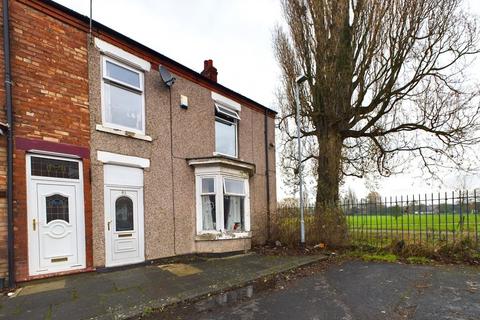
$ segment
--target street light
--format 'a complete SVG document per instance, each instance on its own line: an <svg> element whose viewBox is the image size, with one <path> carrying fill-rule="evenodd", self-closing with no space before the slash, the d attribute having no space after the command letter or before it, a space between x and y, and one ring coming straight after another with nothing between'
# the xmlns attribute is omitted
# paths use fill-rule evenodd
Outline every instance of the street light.
<svg viewBox="0 0 480 320"><path fill-rule="evenodd" d="M305 229L304 218L303 195L303 187L302 164L302 153L300 133L300 100L299 96L300 84L307 80L307 78L305 75L301 75L296 78L295 83L295 88L296 114L297 133L298 151L298 157L299 165L298 169L299 181L299 194L300 200L299 198L300 210L300 226L301 238L300 243L302 246L305 245Z"/></svg>

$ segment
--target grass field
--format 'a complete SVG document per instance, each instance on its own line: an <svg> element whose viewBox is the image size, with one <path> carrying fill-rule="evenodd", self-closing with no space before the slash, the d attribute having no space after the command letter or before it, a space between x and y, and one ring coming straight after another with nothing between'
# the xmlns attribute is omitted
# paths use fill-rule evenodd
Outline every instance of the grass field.
<svg viewBox="0 0 480 320"><path fill-rule="evenodd" d="M461 239L469 239L473 241L475 246L480 246L480 213L461 214L441 213L433 214L413 214L403 215L359 214L346 216L350 239L354 243L360 243L383 247L391 244L393 240L402 239L409 243L417 244L421 243L429 245L439 242L446 243L453 243ZM299 242L300 221L298 212L291 210L285 214L277 216L275 223L277 235L282 243L295 243ZM325 233L322 222L316 215L308 213L305 216L305 232L308 243L315 244L321 242L321 235Z"/></svg>
<svg viewBox="0 0 480 320"><path fill-rule="evenodd" d="M347 222L350 230L356 230L360 229L369 230L387 230L420 231L426 231L439 232L443 231L452 232L476 232L480 231L480 214L441 214L416 215L412 214L396 216L388 215L363 215L347 216Z"/></svg>

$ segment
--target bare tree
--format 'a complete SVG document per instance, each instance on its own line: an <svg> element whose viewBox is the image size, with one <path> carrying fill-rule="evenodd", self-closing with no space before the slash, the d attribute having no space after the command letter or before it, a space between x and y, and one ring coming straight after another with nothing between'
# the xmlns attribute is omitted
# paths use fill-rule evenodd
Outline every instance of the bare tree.
<svg viewBox="0 0 480 320"><path fill-rule="evenodd" d="M380 194L376 191L370 191L367 196L366 198L366 202L368 203L372 203L374 204L382 201L382 198Z"/></svg>
<svg viewBox="0 0 480 320"><path fill-rule="evenodd" d="M358 198L355 192L352 188L349 187L343 197L343 201L341 201L345 204L354 205L356 205L358 201Z"/></svg>
<svg viewBox="0 0 480 320"><path fill-rule="evenodd" d="M383 207L382 200L382 198L379 192L375 191L370 191L367 195L365 199L366 211L369 213L377 212L377 210L378 210L382 211Z"/></svg>
<svg viewBox="0 0 480 320"><path fill-rule="evenodd" d="M299 74L308 76L300 91L301 109L301 136L304 147L304 163L317 181L316 203L338 200L339 184L345 176L361 177L375 173L385 176L400 172L411 165L411 159L419 159L428 173L435 175L435 166L464 165L464 153L479 142L480 87L468 78L468 68L477 54L480 34L476 18L467 14L462 0L281 0L287 28L277 27L274 34L274 47L282 73L282 81L278 96L281 113L279 124L282 136L282 166L292 177L299 164L294 151L295 125L294 81Z"/></svg>

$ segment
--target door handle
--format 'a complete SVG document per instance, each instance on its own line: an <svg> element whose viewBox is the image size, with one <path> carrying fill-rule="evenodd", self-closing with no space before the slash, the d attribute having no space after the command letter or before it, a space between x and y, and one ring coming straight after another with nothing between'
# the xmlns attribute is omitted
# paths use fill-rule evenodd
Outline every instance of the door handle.
<svg viewBox="0 0 480 320"><path fill-rule="evenodd" d="M36 231L36 220L35 217L32 221L33 231Z"/></svg>
<svg viewBox="0 0 480 320"><path fill-rule="evenodd" d="M110 231L110 225L112 221L110 221L112 220L108 221L107 226L108 231Z"/></svg>

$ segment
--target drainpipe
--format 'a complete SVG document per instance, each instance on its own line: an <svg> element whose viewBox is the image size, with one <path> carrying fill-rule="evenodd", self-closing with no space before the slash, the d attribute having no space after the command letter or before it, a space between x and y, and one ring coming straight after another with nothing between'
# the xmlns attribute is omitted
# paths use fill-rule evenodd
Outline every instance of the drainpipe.
<svg viewBox="0 0 480 320"><path fill-rule="evenodd" d="M175 186L174 163L174 158L175 158L173 146L174 141L173 140L173 117L172 94L172 90L171 86L172 85L168 86L169 93L170 113L170 126L171 160L171 170L172 192L172 200L173 228L173 247L174 255L176 255L176 226L175 203Z"/></svg>
<svg viewBox="0 0 480 320"><path fill-rule="evenodd" d="M268 149L269 145L268 140L268 112L266 108L265 110L264 123L265 128L264 133L265 146L266 176L266 187L267 215L267 241L271 241L271 223L270 218L271 220L270 203L270 191L269 168L269 158Z"/></svg>
<svg viewBox="0 0 480 320"><path fill-rule="evenodd" d="M7 198L7 213L8 237L7 241L8 249L8 272L9 280L8 284L11 289L15 286L15 279L13 243L14 234L13 233L13 122L12 99L11 65L10 60L10 44L9 21L9 0L3 0L3 36L4 58L5 80L6 109L7 117Z"/></svg>

